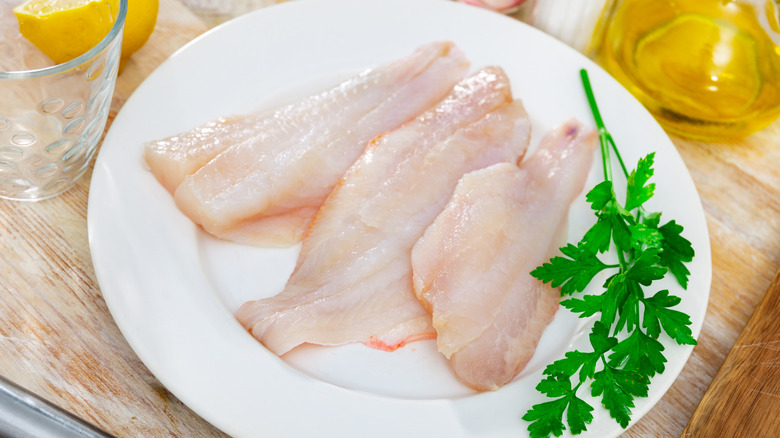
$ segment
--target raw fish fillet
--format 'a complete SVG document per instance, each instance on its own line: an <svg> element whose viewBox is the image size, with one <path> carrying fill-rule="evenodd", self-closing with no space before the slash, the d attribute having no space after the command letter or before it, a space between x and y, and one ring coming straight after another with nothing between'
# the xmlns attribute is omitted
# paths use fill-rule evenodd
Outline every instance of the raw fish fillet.
<svg viewBox="0 0 780 438"><path fill-rule="evenodd" d="M571 203L582 190L591 166L596 140L595 131L570 120L544 137L538 150L520 166L503 163L469 173L461 179L451 200L412 250L413 282L415 294L432 315L439 351L449 358L457 378L477 390L494 390L509 382L525 365L533 354L544 329L551 321L558 306L559 292L533 278L529 273L551 257L565 242L568 211Z"/></svg>
<svg viewBox="0 0 780 438"><path fill-rule="evenodd" d="M268 113L241 119L220 120L172 140L158 142L147 147L147 161L169 188L177 185L177 179L183 177L175 192L175 199L180 210L212 235L243 243L271 246L288 246L298 242L319 207L346 170L360 155L370 140L411 120L443 99L457 82L467 74L468 62L463 53L450 42L437 42L422 47L408 57L383 67L368 71L330 90ZM190 175L183 176L205 160L205 164Z"/></svg>
<svg viewBox="0 0 780 438"><path fill-rule="evenodd" d="M409 341L434 336L430 316L414 296L411 280L411 248L449 200L460 177L467 172L503 161L517 162L528 145L530 125L522 103L512 100L509 81L501 69L489 67L462 81L444 101L415 120L392 132L374 139L364 153L347 172L319 211L303 243L296 267L284 290L274 297L246 303L237 312L238 320L272 351L280 355L302 343L329 345L362 342L374 347L391 350Z"/></svg>
<svg viewBox="0 0 780 438"><path fill-rule="evenodd" d="M431 106L445 95L453 85L465 75L468 64L463 54L454 48L451 43L437 42L422 47L408 57L378 68L370 69L328 90L283 107L246 115L236 115L211 121L190 131L146 144L145 158L151 170L163 186L173 193L185 177L195 172L228 147L268 131L274 132L288 128L283 125L293 119L303 118L301 126L311 123L311 115L337 117L343 106L354 105L350 116L360 117L390 98L393 92L406 93L395 98L409 98L410 93L420 91L425 92L413 102L405 103L408 107L400 109L397 117L403 117L406 111L413 111L403 121L409 120ZM430 90L411 89L410 86L421 86L414 81L431 80L426 70L448 68L455 67L442 78L442 83ZM363 104L348 102L360 93ZM425 99L431 99L428 103L415 111L415 106ZM329 120L323 120L318 126L323 126ZM284 135L282 131L275 135Z"/></svg>

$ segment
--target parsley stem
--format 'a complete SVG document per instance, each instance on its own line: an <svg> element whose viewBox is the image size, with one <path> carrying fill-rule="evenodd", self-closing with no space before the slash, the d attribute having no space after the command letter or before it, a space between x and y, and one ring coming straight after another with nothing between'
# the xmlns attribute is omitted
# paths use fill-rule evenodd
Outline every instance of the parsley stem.
<svg viewBox="0 0 780 438"><path fill-rule="evenodd" d="M614 151L619 163L625 177L628 178L629 174L625 165L618 149L610 133L608 131L607 134L607 138L612 147L613 151Z"/></svg>
<svg viewBox="0 0 780 438"><path fill-rule="evenodd" d="M620 271L621 273L626 271L627 269L627 263L623 252L620 248L616 248L617 255L619 262Z"/></svg>
<svg viewBox="0 0 780 438"><path fill-rule="evenodd" d="M595 122L597 127L602 155L602 162L605 180L612 181L612 174L609 148L611 146L617 158L624 175L627 179L629 174L618 149L610 133L606 128L598 107L590 82L588 74L586 69L581 69L580 74L584 90ZM624 271L627 267L626 261L623 252L618 248L617 254L621 271Z"/></svg>
<svg viewBox="0 0 780 438"><path fill-rule="evenodd" d="M593 91L590 82L587 70L581 68L580 73L587 99L597 127L602 155L602 161L605 180L611 181L612 180L609 156L609 147L611 146L626 178L629 174L618 149L610 133L606 128L597 105Z"/></svg>
<svg viewBox="0 0 780 438"><path fill-rule="evenodd" d="M590 83L587 71L581 68L580 72L581 78L588 102L597 127L602 157L602 165L604 174L604 178L607 182L612 180L612 175L610 163L609 144L609 134L604 124L597 106L593 92Z"/></svg>

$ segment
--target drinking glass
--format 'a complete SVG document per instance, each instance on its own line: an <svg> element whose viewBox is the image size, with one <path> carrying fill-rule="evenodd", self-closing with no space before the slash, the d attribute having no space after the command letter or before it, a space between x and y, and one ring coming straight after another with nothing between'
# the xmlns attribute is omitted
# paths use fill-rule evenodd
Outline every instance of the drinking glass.
<svg viewBox="0 0 780 438"><path fill-rule="evenodd" d="M69 189L87 171L100 143L108 115L119 65L123 32L128 0L119 0L119 11L111 30L98 44L85 53L65 63L41 67L33 62L30 67L7 71L0 70L0 198L25 201L37 201L53 197ZM23 60L40 56L26 50L30 47L0 37L0 56L7 61L11 55ZM0 8L9 8L9 1L0 0Z"/></svg>

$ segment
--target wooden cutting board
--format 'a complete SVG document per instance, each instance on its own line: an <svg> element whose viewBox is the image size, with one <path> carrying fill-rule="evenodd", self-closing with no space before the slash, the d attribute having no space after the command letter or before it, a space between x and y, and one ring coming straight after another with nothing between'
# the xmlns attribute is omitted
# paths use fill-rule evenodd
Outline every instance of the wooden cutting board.
<svg viewBox="0 0 780 438"><path fill-rule="evenodd" d="M769 288L726 358L683 432L681 437L780 437L780 315L776 312L780 307L780 272L779 270Z"/></svg>

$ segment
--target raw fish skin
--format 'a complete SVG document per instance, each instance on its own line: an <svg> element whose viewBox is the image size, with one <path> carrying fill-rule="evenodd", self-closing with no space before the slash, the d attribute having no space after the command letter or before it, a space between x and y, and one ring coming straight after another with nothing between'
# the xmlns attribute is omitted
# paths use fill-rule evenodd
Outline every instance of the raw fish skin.
<svg viewBox="0 0 780 438"><path fill-rule="evenodd" d="M363 154L347 172L319 211L303 243L296 267L284 290L276 296L244 304L237 312L237 319L272 352L281 355L302 343L329 345L362 342L374 347L391 350L409 341L434 336L430 316L414 296L411 280L411 248L449 200L460 177L467 172L499 162L516 162L523 154L529 141L530 123L521 102L513 101L508 79L500 68L488 67L461 82L444 101L415 120L392 132L374 139Z"/></svg>
<svg viewBox="0 0 780 438"><path fill-rule="evenodd" d="M178 208L206 231L218 237L242 243L266 246L287 246L298 243L316 211L347 169L361 154L370 140L411 120L443 99L457 82L466 75L469 64L464 54L450 42L438 42L423 46L408 57L351 79L330 90L279 109L257 123L259 128L256 134L225 149L192 174L185 177L174 193Z"/></svg>
<svg viewBox="0 0 780 438"><path fill-rule="evenodd" d="M568 212L572 201L581 193L591 167L596 143L595 131L572 120L548 133L535 153L519 166L503 163L469 173L461 179L451 200L412 250L413 281L415 294L431 313L439 351L449 358L457 378L477 390L495 390L513 379L530 359L545 328L552 320L558 306L559 292L533 278L529 273L551 257L565 243Z"/></svg>

